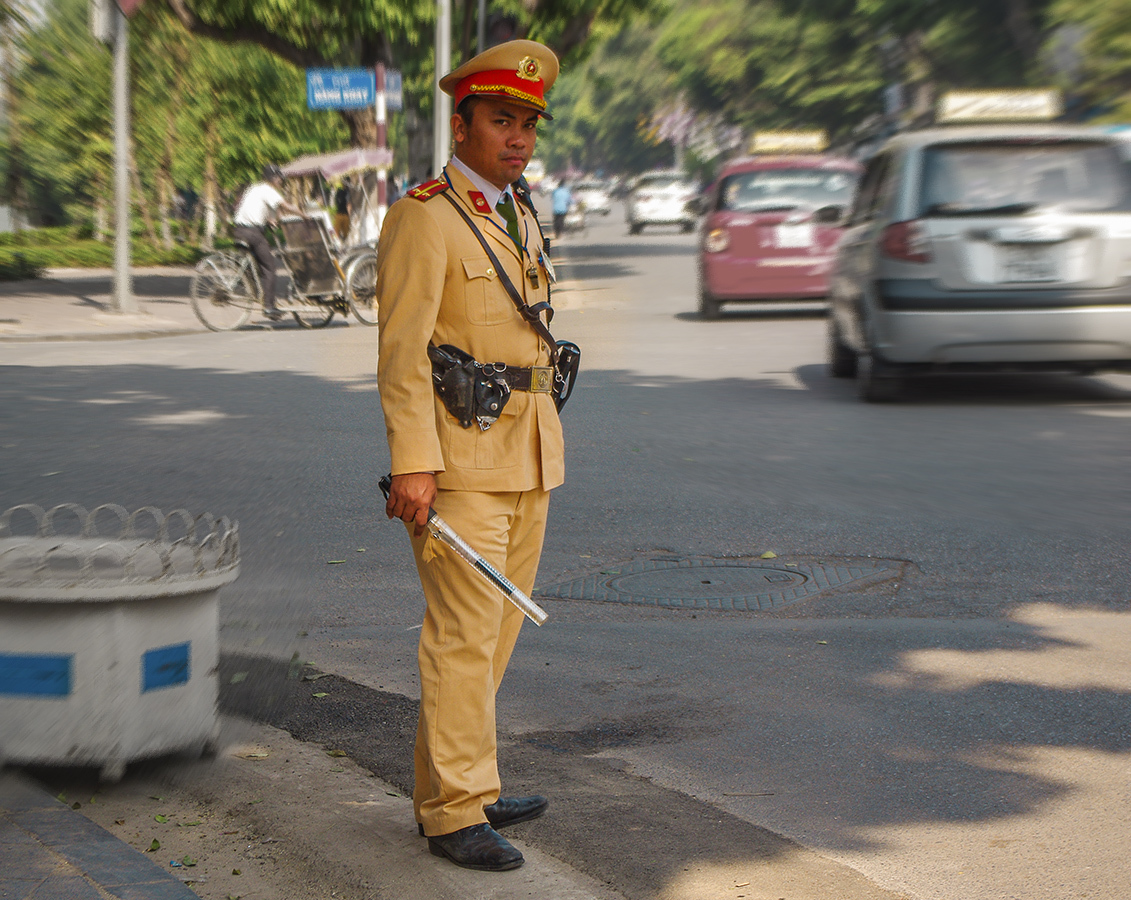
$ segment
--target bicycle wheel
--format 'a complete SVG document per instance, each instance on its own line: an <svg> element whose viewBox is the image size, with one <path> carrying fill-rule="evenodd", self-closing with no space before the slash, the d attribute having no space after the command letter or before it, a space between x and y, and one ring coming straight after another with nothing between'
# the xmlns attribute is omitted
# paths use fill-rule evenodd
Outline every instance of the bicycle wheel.
<svg viewBox="0 0 1131 900"><path fill-rule="evenodd" d="M250 275L237 259L225 254L211 254L203 259L196 265L190 284L190 296L193 309L200 322L213 331L228 331L238 329L247 322L259 301Z"/></svg>
<svg viewBox="0 0 1131 900"><path fill-rule="evenodd" d="M352 265L347 278L346 295L350 309L361 323L372 326L377 324L376 282L377 274L377 257L375 253L363 256Z"/></svg>
<svg viewBox="0 0 1131 900"><path fill-rule="evenodd" d="M314 300L303 304L298 308L291 307L290 311L297 323L302 327L312 329L322 328L328 325L334 314L334 309L328 305L318 303Z"/></svg>

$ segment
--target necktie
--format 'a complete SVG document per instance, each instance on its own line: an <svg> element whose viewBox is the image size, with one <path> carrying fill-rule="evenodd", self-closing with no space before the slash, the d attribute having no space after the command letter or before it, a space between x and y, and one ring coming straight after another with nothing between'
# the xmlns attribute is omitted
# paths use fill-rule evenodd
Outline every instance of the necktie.
<svg viewBox="0 0 1131 900"><path fill-rule="evenodd" d="M521 252L522 247L519 234L517 213L510 192L505 192L500 199L497 205L496 209L503 217L507 224L507 232Z"/></svg>

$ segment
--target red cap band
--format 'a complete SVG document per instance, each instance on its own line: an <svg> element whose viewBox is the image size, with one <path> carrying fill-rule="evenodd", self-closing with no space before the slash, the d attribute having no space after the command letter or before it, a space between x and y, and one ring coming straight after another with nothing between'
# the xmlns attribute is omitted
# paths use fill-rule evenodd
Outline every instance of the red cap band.
<svg viewBox="0 0 1131 900"><path fill-rule="evenodd" d="M532 78L520 76L515 70L489 70L470 75L459 82L454 91L454 100L456 107L467 97L473 95L497 96L515 101L544 111L547 105L544 96L544 83L541 77Z"/></svg>

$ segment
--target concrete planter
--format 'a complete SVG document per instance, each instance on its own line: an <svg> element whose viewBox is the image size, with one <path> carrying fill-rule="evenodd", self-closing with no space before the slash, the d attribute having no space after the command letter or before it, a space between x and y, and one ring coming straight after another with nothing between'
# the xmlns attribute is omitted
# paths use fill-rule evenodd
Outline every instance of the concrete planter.
<svg viewBox="0 0 1131 900"><path fill-rule="evenodd" d="M212 746L217 734L218 588L236 579L239 569L238 525L223 519L143 508L132 514L113 504L90 511L69 503L46 511L30 505L14 507L0 515L0 762L100 766L104 780L117 780L131 760L182 750L205 751ZM113 538L98 534L108 524L118 531ZM55 529L66 524L75 533L59 535ZM30 534L16 534L22 524Z"/></svg>

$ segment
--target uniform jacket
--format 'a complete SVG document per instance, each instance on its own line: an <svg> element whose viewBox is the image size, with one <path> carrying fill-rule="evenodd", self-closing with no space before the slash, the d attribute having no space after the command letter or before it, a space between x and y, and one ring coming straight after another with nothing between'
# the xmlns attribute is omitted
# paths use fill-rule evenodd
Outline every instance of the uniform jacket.
<svg viewBox="0 0 1131 900"><path fill-rule="evenodd" d="M427 344L453 344L483 362L499 362L518 367L550 365L549 348L519 313L475 235L447 200L426 188L427 200L407 195L392 205L383 225L378 254L379 385L394 475L434 470L440 490L515 491L557 487L564 479L563 434L551 395L514 390L497 421L486 431L461 427L435 395ZM541 263L542 238L533 215L519 203L519 230L529 254L521 255L501 221L466 177L453 166L445 170L448 192L471 216L529 306L547 299L548 277ZM539 285L535 289L526 273L531 264L537 268Z"/></svg>

